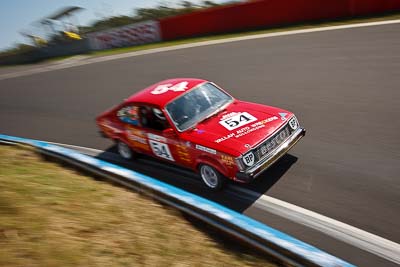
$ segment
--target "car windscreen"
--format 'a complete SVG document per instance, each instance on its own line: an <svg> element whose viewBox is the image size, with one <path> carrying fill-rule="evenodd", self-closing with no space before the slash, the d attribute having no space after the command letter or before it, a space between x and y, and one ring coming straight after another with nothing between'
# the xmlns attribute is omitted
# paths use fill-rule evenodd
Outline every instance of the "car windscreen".
<svg viewBox="0 0 400 267"><path fill-rule="evenodd" d="M194 126L201 121L217 112L227 104L233 101L232 97L221 90L212 83L204 83L194 88L166 105L166 109L172 120L179 131L184 131Z"/></svg>

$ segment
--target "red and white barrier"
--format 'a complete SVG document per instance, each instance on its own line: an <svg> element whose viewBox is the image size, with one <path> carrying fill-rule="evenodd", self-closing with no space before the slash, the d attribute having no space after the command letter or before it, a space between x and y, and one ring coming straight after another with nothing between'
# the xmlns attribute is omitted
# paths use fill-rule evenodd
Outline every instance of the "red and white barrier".
<svg viewBox="0 0 400 267"><path fill-rule="evenodd" d="M298 23L303 22L327 20L342 18L377 14L385 12L400 11L400 0L336 0L332 1L320 0L256 0L241 2L236 4L219 6L214 8L204 9L191 13L168 17L160 19L160 27L163 41L190 37L246 30Z"/></svg>
<svg viewBox="0 0 400 267"><path fill-rule="evenodd" d="M259 0L255 1L245 2L200 10L192 13L162 18L158 21L152 20L133 24L90 34L89 36L93 50L101 50L120 47L131 46L160 41L166 41L175 39L245 30L310 21L316 21L358 16L377 14L384 12L400 11L400 0L337 0L333 1L319 0Z"/></svg>
<svg viewBox="0 0 400 267"><path fill-rule="evenodd" d="M123 47L155 42L160 41L161 39L160 29L158 21L147 21L143 22L137 23L121 27L115 28L108 30L93 33L88 36L90 39L91 45L93 50L101 50L113 48Z"/></svg>

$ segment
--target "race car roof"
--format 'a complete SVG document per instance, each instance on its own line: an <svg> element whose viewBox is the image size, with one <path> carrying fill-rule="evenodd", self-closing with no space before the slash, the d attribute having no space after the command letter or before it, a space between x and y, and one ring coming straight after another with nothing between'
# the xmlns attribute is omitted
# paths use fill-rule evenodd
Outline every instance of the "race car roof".
<svg viewBox="0 0 400 267"><path fill-rule="evenodd" d="M194 87L198 85L207 81L202 79L188 78L175 78L161 81L146 88L130 96L125 102L130 103L145 103L157 106L162 108L168 103L172 100L188 91Z"/></svg>

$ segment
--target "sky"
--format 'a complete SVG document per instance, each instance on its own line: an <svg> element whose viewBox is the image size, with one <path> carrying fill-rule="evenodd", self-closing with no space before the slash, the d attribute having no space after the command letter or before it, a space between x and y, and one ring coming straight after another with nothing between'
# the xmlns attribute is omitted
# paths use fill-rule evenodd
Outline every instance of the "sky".
<svg viewBox="0 0 400 267"><path fill-rule="evenodd" d="M98 19L111 16L124 15L133 15L135 9L145 7L154 7L160 4L165 4L173 6L181 2L180 0L115 0L111 1L93 0L83 0L79 1L75 0L1 0L0 5L0 50L11 48L17 43L29 43L29 40L21 35L20 32L23 31L33 34L44 35L44 33L34 22L53 14L60 9L67 6L77 6L85 8L85 10L77 12L74 17L75 21L78 25L88 25ZM214 2L221 3L228 1L226 0L214 0ZM202 1L193 0L194 3L201 3Z"/></svg>

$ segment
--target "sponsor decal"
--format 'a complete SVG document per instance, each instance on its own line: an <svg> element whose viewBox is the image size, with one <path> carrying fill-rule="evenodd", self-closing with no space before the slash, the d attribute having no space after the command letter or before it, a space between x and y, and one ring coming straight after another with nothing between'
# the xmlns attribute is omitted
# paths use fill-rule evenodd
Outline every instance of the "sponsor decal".
<svg viewBox="0 0 400 267"><path fill-rule="evenodd" d="M145 132L136 128L132 127L133 126L128 126L128 130L129 130L131 134L136 135L141 137L145 137Z"/></svg>
<svg viewBox="0 0 400 267"><path fill-rule="evenodd" d="M212 154L216 154L216 150L214 149L213 149L199 145L196 145L196 149Z"/></svg>
<svg viewBox="0 0 400 267"><path fill-rule="evenodd" d="M169 147L167 143L167 139L165 137L158 135L150 133L147 133L148 141L150 145L151 149L156 156L172 161L175 161L170 151Z"/></svg>
<svg viewBox="0 0 400 267"><path fill-rule="evenodd" d="M279 113L279 114L281 118L281 120L286 121L287 120L286 115L287 117L287 113Z"/></svg>
<svg viewBox="0 0 400 267"><path fill-rule="evenodd" d="M241 113L236 113L236 114L230 117L223 117L219 123L228 130L231 131L238 128L255 121L258 119L246 112L239 112Z"/></svg>
<svg viewBox="0 0 400 267"><path fill-rule="evenodd" d="M245 165L249 167L253 165L255 160L255 157L253 153L254 152L250 152L245 155L244 155L242 159Z"/></svg>
<svg viewBox="0 0 400 267"><path fill-rule="evenodd" d="M222 120L232 117L238 114L237 112L231 112L227 114L224 114L221 119Z"/></svg>
<svg viewBox="0 0 400 267"><path fill-rule="evenodd" d="M266 124L273 121L278 120L278 118L277 116L273 116L260 121L255 122L248 126L246 126L240 129L235 132L230 133L222 137L215 140L213 142L220 143L231 138L239 138L246 135L265 127Z"/></svg>
<svg viewBox="0 0 400 267"><path fill-rule="evenodd" d="M128 138L133 146L138 147L145 150L149 150L150 149L148 144L147 141L145 133L143 131L129 126L128 129L127 134Z"/></svg>
<svg viewBox="0 0 400 267"><path fill-rule="evenodd" d="M177 155L181 161L185 162L186 163L191 163L191 158L190 153L188 148L187 143L184 145L178 144L176 147L176 151Z"/></svg>
<svg viewBox="0 0 400 267"><path fill-rule="evenodd" d="M260 153L261 151L261 156L263 156L268 153L274 149L285 140L290 136L290 132L288 128L289 127L286 127L282 130L272 138L266 141L259 149Z"/></svg>
<svg viewBox="0 0 400 267"><path fill-rule="evenodd" d="M174 85L172 84L163 84L159 85L152 90L151 93L152 94L156 95L163 94L169 91L177 92L181 92L185 91L188 87L187 88L188 82L186 81L182 82L181 82Z"/></svg>
<svg viewBox="0 0 400 267"><path fill-rule="evenodd" d="M198 134L202 134L206 131L201 129L200 130L196 130L196 133Z"/></svg>
<svg viewBox="0 0 400 267"><path fill-rule="evenodd" d="M172 161L174 161L174 159L171 153L167 144L152 140L149 140L149 143L152 150L155 155L162 158Z"/></svg>
<svg viewBox="0 0 400 267"><path fill-rule="evenodd" d="M161 40L161 37L159 23L156 21L146 21L138 23L132 24L99 32L92 33L87 36L90 40L91 47L96 50L100 50L119 47L131 46L139 44L149 43L159 41Z"/></svg>
<svg viewBox="0 0 400 267"><path fill-rule="evenodd" d="M214 142L219 143L229 139L235 136L235 133L231 133L227 135L222 137L215 140Z"/></svg>
<svg viewBox="0 0 400 267"><path fill-rule="evenodd" d="M235 161L234 160L231 156L225 155L222 154L221 156L221 160L226 166L230 167L235 165Z"/></svg>
<svg viewBox="0 0 400 267"><path fill-rule="evenodd" d="M157 135L150 133L148 133L147 136L149 139L161 142L167 143L167 139L165 137Z"/></svg>
<svg viewBox="0 0 400 267"><path fill-rule="evenodd" d="M114 125L113 124L110 120L106 119L104 119L99 123L103 130L106 131L110 132L111 133L121 131L117 128L112 126Z"/></svg>
<svg viewBox="0 0 400 267"><path fill-rule="evenodd" d="M150 148L145 138L138 136L134 135L130 135L128 138L130 139L130 142L133 146L147 151L151 149Z"/></svg>
<svg viewBox="0 0 400 267"><path fill-rule="evenodd" d="M146 144L147 146L147 142L145 138L138 136L130 134L129 135L129 139L133 141L138 142L142 144Z"/></svg>

